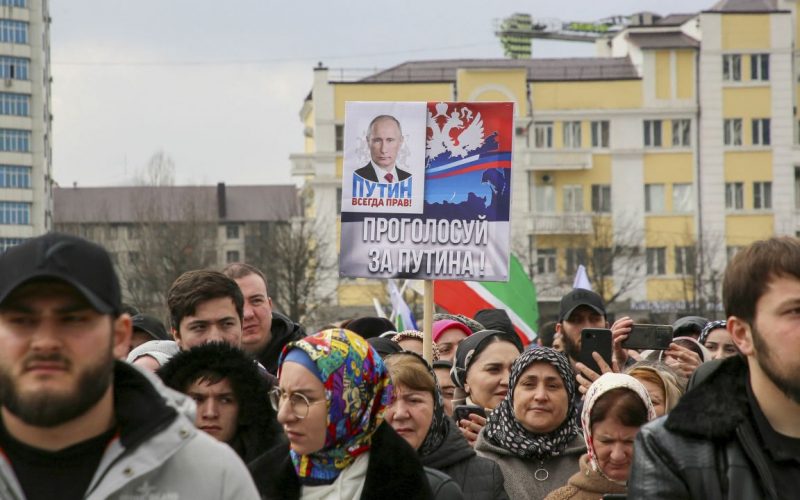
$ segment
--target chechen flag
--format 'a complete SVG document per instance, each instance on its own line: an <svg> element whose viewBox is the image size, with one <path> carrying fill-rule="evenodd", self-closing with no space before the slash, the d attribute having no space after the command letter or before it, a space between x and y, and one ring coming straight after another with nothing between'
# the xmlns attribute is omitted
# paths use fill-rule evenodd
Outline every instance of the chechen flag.
<svg viewBox="0 0 800 500"><path fill-rule="evenodd" d="M472 318L480 309L505 309L514 325L516 331L524 344L532 342L536 337L537 322L539 317L535 285L528 277L518 259L512 255L510 261L509 282L438 281L434 282L434 303L452 314L461 314Z"/></svg>

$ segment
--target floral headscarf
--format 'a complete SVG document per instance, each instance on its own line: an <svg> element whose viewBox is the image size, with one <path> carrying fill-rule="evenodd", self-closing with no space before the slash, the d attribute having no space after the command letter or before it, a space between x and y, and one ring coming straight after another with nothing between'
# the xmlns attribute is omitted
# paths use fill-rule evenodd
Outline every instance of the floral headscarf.
<svg viewBox="0 0 800 500"><path fill-rule="evenodd" d="M423 366L428 371L434 382L433 408L431 424L425 438L417 450L418 456L423 457L429 455L438 449L444 441L448 432L448 418L444 410L444 401L440 387L435 373L429 364L422 357L415 353L410 351L404 351L395 354L391 354L390 358L402 356L411 356ZM393 380L393 386L397 383Z"/></svg>
<svg viewBox="0 0 800 500"><path fill-rule="evenodd" d="M487 440L523 459L543 459L560 454L580 431L577 425L577 406L575 402L576 387L574 374L566 357L552 348L539 347L523 352L512 365L508 392L502 402L489 415L486 426L483 431ZM547 362L553 365L561 377L567 392L568 409L566 417L559 427L548 433L535 433L525 429L515 416L513 396L515 387L522 373L534 363L542 361Z"/></svg>
<svg viewBox="0 0 800 500"><path fill-rule="evenodd" d="M604 475L598 463L594 446L590 418L592 409L601 396L614 389L623 388L633 391L643 402L647 409L648 421L655 419L656 414L648 392L642 384L632 376L619 373L606 373L594 381L586 393L581 418L581 423L589 457L590 465L594 471L599 472Z"/></svg>
<svg viewBox="0 0 800 500"><path fill-rule="evenodd" d="M373 348L361 337L350 331L342 329L329 329L288 344L283 350L280 361L279 378L286 354L293 349L302 349L315 364L323 381L328 413L325 443L323 449L308 455L300 455L292 450L290 454L297 474L303 484L329 484L360 455L370 449L372 435L384 419L384 414L392 396L392 388L390 378L382 360Z"/></svg>

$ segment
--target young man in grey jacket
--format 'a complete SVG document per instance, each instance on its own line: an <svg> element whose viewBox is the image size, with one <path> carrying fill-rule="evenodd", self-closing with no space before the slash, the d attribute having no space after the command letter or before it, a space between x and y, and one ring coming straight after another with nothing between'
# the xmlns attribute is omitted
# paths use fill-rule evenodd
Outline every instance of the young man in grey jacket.
<svg viewBox="0 0 800 500"><path fill-rule="evenodd" d="M194 428L192 422L179 412L162 386L135 368L114 359L125 357L132 330L130 316L121 312L120 287L110 259L104 248L72 236L51 233L22 243L0 256L0 447L0 499L24 500L60 498L67 499L258 499L258 494L244 465L230 448Z"/></svg>

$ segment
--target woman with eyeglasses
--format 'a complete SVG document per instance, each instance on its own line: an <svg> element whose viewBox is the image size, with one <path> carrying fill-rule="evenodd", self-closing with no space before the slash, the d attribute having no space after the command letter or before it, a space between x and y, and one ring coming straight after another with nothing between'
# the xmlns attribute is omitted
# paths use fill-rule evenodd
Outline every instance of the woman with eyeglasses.
<svg viewBox="0 0 800 500"><path fill-rule="evenodd" d="M270 399L278 414L278 420L289 440L290 450L275 448L250 464L250 470L263 499L448 498L461 498L460 491L451 479L437 471L425 471L413 449L384 422L384 414L392 398L392 384L382 360L363 338L348 330L330 329L288 344L282 354L278 368L279 386L271 392Z"/></svg>

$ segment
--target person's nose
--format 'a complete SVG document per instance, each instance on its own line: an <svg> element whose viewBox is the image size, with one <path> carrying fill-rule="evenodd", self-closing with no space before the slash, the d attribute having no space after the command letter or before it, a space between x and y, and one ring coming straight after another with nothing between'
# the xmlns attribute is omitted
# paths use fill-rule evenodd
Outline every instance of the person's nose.
<svg viewBox="0 0 800 500"><path fill-rule="evenodd" d="M534 391L534 399L537 401L545 401L549 398L548 393L544 385L545 384L539 384Z"/></svg>
<svg viewBox="0 0 800 500"><path fill-rule="evenodd" d="M51 319L43 318L36 326L31 339L30 349L36 352L41 353L56 351L61 347L62 337L56 324Z"/></svg>
<svg viewBox="0 0 800 500"><path fill-rule="evenodd" d="M287 423L296 421L297 417L292 410L291 405L289 401L285 399L280 399L277 415L277 419L279 423L283 425Z"/></svg>
<svg viewBox="0 0 800 500"><path fill-rule="evenodd" d="M198 411L204 419L214 419L218 417L218 410L217 405L213 398L209 397L202 403L198 409Z"/></svg>
<svg viewBox="0 0 800 500"><path fill-rule="evenodd" d="M244 305L243 316L244 320L248 320L254 317L254 308L247 302L246 301Z"/></svg>

